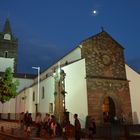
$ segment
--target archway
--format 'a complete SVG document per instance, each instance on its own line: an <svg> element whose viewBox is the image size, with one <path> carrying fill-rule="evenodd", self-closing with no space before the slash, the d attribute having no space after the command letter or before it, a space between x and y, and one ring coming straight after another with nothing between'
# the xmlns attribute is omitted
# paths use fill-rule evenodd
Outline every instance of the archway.
<svg viewBox="0 0 140 140"><path fill-rule="evenodd" d="M110 122L112 119L113 121L113 119L116 114L115 104L112 98L108 96L107 98L106 96L103 102L102 108L103 116L103 121L106 122Z"/></svg>

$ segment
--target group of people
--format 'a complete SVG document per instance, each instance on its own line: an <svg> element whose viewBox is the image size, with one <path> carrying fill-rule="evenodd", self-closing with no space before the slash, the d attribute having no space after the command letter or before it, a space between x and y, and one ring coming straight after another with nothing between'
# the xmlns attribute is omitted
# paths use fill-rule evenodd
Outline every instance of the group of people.
<svg viewBox="0 0 140 140"><path fill-rule="evenodd" d="M51 136L51 137L58 136L62 135L63 139L64 140L68 140L68 134L70 127L70 123L68 115L64 114L62 119L60 123L58 123L55 116L50 114L46 113L42 121L42 115L41 113L37 113L35 119L35 121L34 125L36 129L36 132L37 136L40 136L41 129L42 129L46 130L47 134ZM22 112L20 115L20 120L21 128L24 129L29 135L31 132L31 127L33 124L32 117L31 113L25 112L27 113ZM74 120L75 118L74 127L75 140L80 140L81 138L81 126L80 122L78 118L78 114L74 114ZM94 120L92 120L91 124L88 129L89 129L91 135L94 135L96 131L96 126Z"/></svg>
<svg viewBox="0 0 140 140"><path fill-rule="evenodd" d="M32 123L33 123L32 118L32 114L30 113L28 113L28 110L25 114L23 111L20 115L20 121L21 129L24 129L27 133L27 135L30 135Z"/></svg>
<svg viewBox="0 0 140 140"><path fill-rule="evenodd" d="M88 134L88 139L90 140L94 140L94 136L96 133L96 126L95 119L91 117L89 117L89 121L88 128L87 128L89 133ZM78 118L78 114L74 114L75 121L74 125L75 129L75 140L80 140L81 138L81 126L80 122Z"/></svg>
<svg viewBox="0 0 140 140"><path fill-rule="evenodd" d="M58 122L57 123L55 116L53 115L49 115L51 114L46 113L44 118L42 121L42 114L38 112L36 115L34 124L33 122L31 113L28 113L28 110L25 114L23 111L20 115L20 121L21 129L23 129L28 133L26 134L30 134L31 132L31 127L34 125L36 129L36 132L37 136L40 136L41 129L45 129L50 136L54 136L58 135L59 131L58 133L58 129L60 129Z"/></svg>
<svg viewBox="0 0 140 140"><path fill-rule="evenodd" d="M81 133L82 135L80 120L79 122L78 114L74 114L74 120L75 118L74 124L74 128L75 140L81 140ZM89 131L88 136L89 140L94 140L94 136L96 132L96 126L95 119L90 117L88 128L88 133ZM61 122L62 132L63 140L68 140L68 133L67 135L69 125L70 123L66 116L64 115L62 123Z"/></svg>

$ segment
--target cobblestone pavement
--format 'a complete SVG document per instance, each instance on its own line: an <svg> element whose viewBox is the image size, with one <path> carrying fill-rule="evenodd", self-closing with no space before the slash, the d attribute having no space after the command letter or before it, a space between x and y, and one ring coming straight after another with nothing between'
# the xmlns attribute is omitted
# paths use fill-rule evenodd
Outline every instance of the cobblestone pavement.
<svg viewBox="0 0 140 140"><path fill-rule="evenodd" d="M6 135L8 136L6 137L11 137L12 140L12 137L16 139L19 138L23 138L24 137L24 133L22 130L21 132L20 125L18 122L11 122L0 120L0 133Z"/></svg>
<svg viewBox="0 0 140 140"><path fill-rule="evenodd" d="M17 137L26 139L39 140L47 140L47 138L45 136L40 138L36 138L35 134L35 130L33 127L32 132L32 133L30 137L27 137L25 132L23 131L25 130L21 130L20 127L20 123L16 122L14 122L4 121L0 120L0 133L10 136L17 138ZM54 138L49 138L48 140L50 139L55 140L62 140L62 137L56 137ZM69 138L69 140L74 140L74 138Z"/></svg>
<svg viewBox="0 0 140 140"><path fill-rule="evenodd" d="M1 129L1 131L6 131L6 133L9 133L10 135L12 129L17 129L17 128L20 128L20 124L16 122L7 122L7 121L2 121L0 120L0 129ZM2 129L4 129L2 130ZM3 127L3 128L2 128Z"/></svg>
<svg viewBox="0 0 140 140"><path fill-rule="evenodd" d="M13 137L10 139L14 139L15 137L15 139L19 138L17 139L34 140L51 140L49 139L54 140L62 140L62 137L47 138L47 136L44 136L40 138L37 138L35 132L36 134L35 129L35 128L32 129L32 133L30 137L27 137L26 132L25 134L24 130L21 130L20 127L20 123L16 122L12 122L4 121L0 120L0 133L3 134L7 135L9 137ZM69 140L74 140L74 138L69 138ZM96 140L104 140L102 139L93 139ZM83 140L89 140L87 139L80 139ZM125 139L120 139L123 140L127 140Z"/></svg>

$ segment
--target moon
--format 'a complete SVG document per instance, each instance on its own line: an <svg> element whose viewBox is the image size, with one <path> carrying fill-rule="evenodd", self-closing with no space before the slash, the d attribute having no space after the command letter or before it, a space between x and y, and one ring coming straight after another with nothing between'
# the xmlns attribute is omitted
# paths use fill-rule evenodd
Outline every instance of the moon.
<svg viewBox="0 0 140 140"><path fill-rule="evenodd" d="M97 10L92 10L92 12L91 12L93 16L96 16L98 14Z"/></svg>
<svg viewBox="0 0 140 140"><path fill-rule="evenodd" d="M96 14L98 12L95 10L93 10L93 14Z"/></svg>

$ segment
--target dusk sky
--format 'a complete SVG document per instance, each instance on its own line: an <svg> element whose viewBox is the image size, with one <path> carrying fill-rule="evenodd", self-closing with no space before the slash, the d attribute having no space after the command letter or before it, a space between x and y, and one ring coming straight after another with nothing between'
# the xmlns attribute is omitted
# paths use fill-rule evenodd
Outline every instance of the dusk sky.
<svg viewBox="0 0 140 140"><path fill-rule="evenodd" d="M101 30L102 25L105 31L109 33L114 39L124 47L125 59L126 63L136 70L138 72L140 72L140 0L0 0L0 33L3 29L4 24L7 17L9 18L11 25L12 31L19 40L18 68L18 72L25 73L33 73L37 72L31 66L40 66L42 71L46 69L64 55L74 48L83 40L102 31Z"/></svg>

